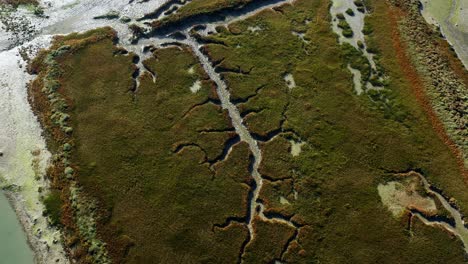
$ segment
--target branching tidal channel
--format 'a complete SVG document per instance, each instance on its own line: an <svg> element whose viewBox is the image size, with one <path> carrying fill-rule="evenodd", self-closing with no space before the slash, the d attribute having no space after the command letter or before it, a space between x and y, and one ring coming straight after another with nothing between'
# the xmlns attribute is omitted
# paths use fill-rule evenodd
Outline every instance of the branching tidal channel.
<svg viewBox="0 0 468 264"><path fill-rule="evenodd" d="M191 48L211 80L216 84L218 96L221 102L221 106L228 111L233 126L242 141L248 144L253 157L250 167L250 172L254 182L251 186L248 203L248 210L244 224L248 227L249 234L241 250L238 262L242 262L242 256L249 244L255 237L255 232L253 224L256 218L258 218L263 221L280 223L291 227L296 230L293 236L288 243L284 251L287 250L290 242L296 239L300 225L281 215L269 216L265 216L264 211L264 206L259 200L259 195L263 185L263 180L262 176L259 172L259 167L262 160L262 153L258 143L253 137L245 125L243 120L236 106L230 99L230 94L227 86L220 74L215 71L215 68L209 58L200 49L202 45L190 34L193 27L197 26L204 29L204 32L198 32L202 34L208 34L209 29L213 28L217 25L224 25L236 20L242 19L268 8L273 8L288 3L292 3L292 0L278 1L265 1L260 4L256 4L254 10L251 6L244 10L238 10L235 16L229 16L229 18L222 16L220 20L216 21L212 21L208 24L201 24L203 27L193 21L187 22L192 26L190 27L183 23L178 24L178 27L173 27L171 31L164 30L165 35L161 36L156 33L151 37L140 41L144 43L155 43L159 46L176 45L185 45ZM228 222L228 227L232 222L243 223L238 220L233 220ZM177 37L168 37L173 35L177 32Z"/></svg>

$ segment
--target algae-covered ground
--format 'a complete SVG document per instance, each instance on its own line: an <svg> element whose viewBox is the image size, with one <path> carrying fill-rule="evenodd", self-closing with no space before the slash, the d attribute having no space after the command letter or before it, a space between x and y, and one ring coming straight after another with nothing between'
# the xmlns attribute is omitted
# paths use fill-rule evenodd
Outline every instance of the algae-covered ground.
<svg viewBox="0 0 468 264"><path fill-rule="evenodd" d="M31 87L32 102L49 138L49 147L55 155L49 175L53 180L54 193L47 201L49 213L65 231L65 240L72 258L84 263L341 263L463 263L465 251L460 240L442 228L432 227L413 217L415 208L403 208L403 213L396 217L379 195L379 186L403 186L395 175L416 171L449 197L454 197L461 212L467 213L468 198L463 171L456 156L433 126L430 115L418 99L411 65L404 63L406 54L396 14L404 17L404 11L386 1L365 0L366 9L371 11L366 20L367 52L374 54L378 70L385 79L381 89L355 94L349 63L368 75L375 74L361 58L362 53L349 45L340 45L331 25L330 0L297 0L290 4L263 11L251 17L218 28L216 33L206 36L192 32L201 45L202 55L198 55L183 41L150 49L150 58L142 62L144 69L137 70L138 57L117 47L115 33L108 28L56 38L52 47L40 55L29 67L39 75ZM218 74L227 87L231 102L238 110L245 126L262 153L258 172L264 181L260 187L252 176L258 156L237 132L228 109L224 109L212 74ZM215 1L195 0L178 9L179 15L190 9L208 13L249 1ZM429 202L431 195L424 192L407 197L415 197L430 204L434 218L445 213L439 203ZM199 61L200 56L207 56L217 72L204 72L208 68ZM254 190L259 190L258 205L254 214L249 213ZM76 185L82 198L93 202L91 206L75 201ZM97 225L86 226L81 219L90 215ZM254 233L248 233L251 221Z"/></svg>

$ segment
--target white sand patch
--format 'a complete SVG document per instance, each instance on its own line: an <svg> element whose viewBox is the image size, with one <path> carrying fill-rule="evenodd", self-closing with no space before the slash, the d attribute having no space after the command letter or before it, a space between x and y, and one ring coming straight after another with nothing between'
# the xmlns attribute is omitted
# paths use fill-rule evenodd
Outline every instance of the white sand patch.
<svg viewBox="0 0 468 264"><path fill-rule="evenodd" d="M290 140L291 146L291 150L290 152L293 157L299 156L302 151L302 148L305 144L305 142L297 142L293 140Z"/></svg>
<svg viewBox="0 0 468 264"><path fill-rule="evenodd" d="M402 216L406 209L414 208L426 213L430 214L434 214L438 211L435 203L433 199L429 197L422 197L419 193L415 191L415 187L412 183L405 185L399 182L393 181L386 184L378 184L378 192L381 198L382 202L395 217L399 217Z"/></svg>
<svg viewBox="0 0 468 264"><path fill-rule="evenodd" d="M298 192L295 190L293 191L294 199L297 200L299 196L298 197Z"/></svg>
<svg viewBox="0 0 468 264"><path fill-rule="evenodd" d="M284 80L286 83L286 84L290 90L296 87L295 79L294 78L292 74L290 73L289 73L284 76Z"/></svg>
<svg viewBox="0 0 468 264"><path fill-rule="evenodd" d="M281 196L280 196L279 200L282 205L290 205L290 203L285 197Z"/></svg>
<svg viewBox="0 0 468 264"><path fill-rule="evenodd" d="M201 89L202 85L201 87L201 82L202 81L199 80L195 81L193 85L190 87L190 91L193 93L196 93Z"/></svg>
<svg viewBox="0 0 468 264"><path fill-rule="evenodd" d="M189 68L188 71L189 74L192 75L195 73L195 67L193 66Z"/></svg>
<svg viewBox="0 0 468 264"><path fill-rule="evenodd" d="M292 34L296 36L302 40L305 44L309 44L310 42L310 41L305 39L305 33L301 33L294 31L292 31Z"/></svg>
<svg viewBox="0 0 468 264"><path fill-rule="evenodd" d="M363 93L362 82L362 75L360 71L356 69L352 68L348 63L348 70L352 73L353 77L354 89L357 95L361 95Z"/></svg>
<svg viewBox="0 0 468 264"><path fill-rule="evenodd" d="M262 28L258 26L253 26L255 27L249 26L247 29L251 32L256 33L254 32L262 31Z"/></svg>

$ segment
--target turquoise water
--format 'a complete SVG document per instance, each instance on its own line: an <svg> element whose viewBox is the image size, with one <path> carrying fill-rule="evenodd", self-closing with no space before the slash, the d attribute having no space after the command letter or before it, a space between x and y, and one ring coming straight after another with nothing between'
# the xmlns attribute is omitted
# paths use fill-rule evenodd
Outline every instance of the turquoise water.
<svg viewBox="0 0 468 264"><path fill-rule="evenodd" d="M27 243L26 236L19 222L13 209L4 194L0 192L0 264L33 264L33 254Z"/></svg>

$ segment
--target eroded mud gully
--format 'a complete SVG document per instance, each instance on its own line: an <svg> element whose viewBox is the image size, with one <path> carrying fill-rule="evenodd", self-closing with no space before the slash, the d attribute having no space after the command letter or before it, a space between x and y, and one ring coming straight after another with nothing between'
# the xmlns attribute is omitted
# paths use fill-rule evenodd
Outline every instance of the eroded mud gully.
<svg viewBox="0 0 468 264"><path fill-rule="evenodd" d="M441 219L432 219L426 216L423 213L416 211L412 213L421 220L425 224L431 226L439 226L458 237L462 242L464 246L466 254L468 254L468 229L465 225L464 217L457 208L450 203L446 198L433 188L427 180L422 174L414 172L409 172L417 175L420 179L427 193L436 197L438 201L442 204L443 208L448 211L450 215L453 219L453 221L448 221Z"/></svg>
<svg viewBox="0 0 468 264"><path fill-rule="evenodd" d="M465 224L464 217L460 211L456 204L456 200L452 198L448 198L443 195L442 191L430 184L420 171L410 170L402 172L389 172L396 177L394 181L379 184L378 191L382 202L393 215L395 218L408 217L407 229L411 237L413 222L416 218L426 225L441 228L459 238L462 243L468 257L468 229Z"/></svg>
<svg viewBox="0 0 468 264"><path fill-rule="evenodd" d="M262 3L256 2L244 10L238 10L234 16L222 16L211 21L212 23L200 25L199 21L191 19L187 24L182 23L175 26L168 27L163 30L164 35L160 36L161 32L143 40L143 42L153 42L153 45L162 47L181 44L189 46L209 77L216 85L216 89L222 108L227 110L236 133L241 141L248 144L251 154L251 158L250 171L253 182L250 186L248 202L248 211L245 217L229 217L224 223L215 225L213 228L226 228L234 223L243 223L247 226L249 234L241 247L239 255L238 262L242 263L245 252L249 245L255 238L254 221L259 221L272 222L289 226L295 230L293 235L284 246L281 253L281 260L293 241L297 241L299 230L302 226L294 222L289 218L280 214L270 215L265 215L265 207L259 199L264 180L262 176L259 172L259 168L262 161L262 152L259 146L258 140L250 132L245 125L243 118L231 96L227 86L213 62L201 50L203 43L198 42L196 38L190 34L193 27L203 28L201 34L209 34L218 25L226 25L234 21L244 19L263 10L276 7L288 3L292 3L292 0L286 0L280 1L277 0L273 1L266 1ZM229 146L223 153L223 161L229 154L232 146Z"/></svg>

